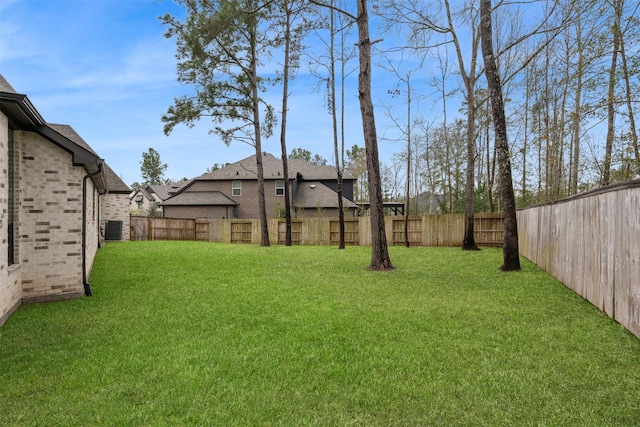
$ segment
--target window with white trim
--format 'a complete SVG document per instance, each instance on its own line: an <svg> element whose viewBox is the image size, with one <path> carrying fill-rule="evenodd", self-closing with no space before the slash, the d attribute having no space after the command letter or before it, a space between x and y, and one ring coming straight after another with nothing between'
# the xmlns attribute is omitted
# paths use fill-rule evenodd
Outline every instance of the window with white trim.
<svg viewBox="0 0 640 427"><path fill-rule="evenodd" d="M232 195L235 196L241 196L241 181L237 180L238 181L232 181Z"/></svg>
<svg viewBox="0 0 640 427"><path fill-rule="evenodd" d="M284 180L276 180L275 183L275 195L278 196L284 196L285 187L284 184Z"/></svg>

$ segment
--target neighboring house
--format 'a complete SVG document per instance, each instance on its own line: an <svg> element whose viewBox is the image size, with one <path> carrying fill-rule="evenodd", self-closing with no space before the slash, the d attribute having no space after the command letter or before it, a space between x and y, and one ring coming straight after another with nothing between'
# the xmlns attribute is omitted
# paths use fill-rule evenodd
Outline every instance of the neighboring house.
<svg viewBox="0 0 640 427"><path fill-rule="evenodd" d="M411 199L410 203L411 207L411 213L412 215L415 208L415 204L417 203L417 210L419 214L440 214L442 209L441 205L445 203L446 201L444 196L428 192L424 192Z"/></svg>
<svg viewBox="0 0 640 427"><path fill-rule="evenodd" d="M128 239L129 227L128 207L130 190L78 134L69 126L46 123L26 95L17 93L0 74L0 326L21 303L77 298L92 291L88 279L106 222L119 223L122 227L122 239Z"/></svg>
<svg viewBox="0 0 640 427"><path fill-rule="evenodd" d="M133 192L130 196L130 214L138 216L146 216L150 211L154 205L157 205L157 202L153 195L149 193L146 188L141 188Z"/></svg>
<svg viewBox="0 0 640 427"><path fill-rule="evenodd" d="M182 186L186 185L189 181L181 181L165 185L149 185L136 191L130 195L130 211L133 215L148 216L156 208L156 216L162 216L163 214L161 203L176 193Z"/></svg>
<svg viewBox="0 0 640 427"><path fill-rule="evenodd" d="M180 218L228 218L251 219L259 218L258 189L256 159L254 155L194 179L189 182L171 197L162 202L165 217ZM289 177L293 215L297 217L338 217L337 181L335 167L316 165L301 159L289 159ZM267 216L272 218L284 217L284 174L281 160L268 153L263 153L265 199ZM343 180L343 204L348 216L356 216L357 206L352 200L355 178L345 173Z"/></svg>

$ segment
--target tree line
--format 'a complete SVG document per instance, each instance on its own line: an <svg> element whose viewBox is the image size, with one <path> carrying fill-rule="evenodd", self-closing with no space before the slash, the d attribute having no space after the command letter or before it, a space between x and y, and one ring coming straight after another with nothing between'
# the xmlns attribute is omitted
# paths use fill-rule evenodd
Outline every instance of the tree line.
<svg viewBox="0 0 640 427"><path fill-rule="evenodd" d="M261 169L262 139L279 131L285 172L288 84L304 62L326 90L325 97L333 128L333 154L340 191L341 177L345 170L359 178L355 198L371 200L372 242L372 269L392 268L385 245L382 200L404 197L410 205L422 192L436 197L441 211L466 213L465 249L474 249L472 219L477 210L514 210L518 206L553 200L595 186L633 178L640 174L640 160L635 122L639 72L637 3L626 0L575 0L512 2L428 0L381 0L368 5L366 0L351 2L336 0L263 0L178 0L188 11L183 21L169 14L162 18L167 28L166 36L176 39L178 80L190 89L188 94L176 99L163 117L167 134L178 124L192 126L204 116L212 121L212 131L225 142L242 141L255 147L259 186L263 185ZM365 146L350 145L345 142L345 90L348 79L356 78ZM381 136L377 133L371 89L372 70L377 64L397 83L390 88L382 110L394 125ZM389 163L379 164L378 141L387 138L404 141L404 148ZM267 104L264 93L282 88L282 106ZM275 75L258 71L278 51L278 71ZM260 218L264 226L262 244L268 245L265 213ZM369 33L372 22L375 35Z"/></svg>
<svg viewBox="0 0 640 427"><path fill-rule="evenodd" d="M638 3L626 0L586 1L566 1L550 2L498 3L492 11L496 25L494 41L503 86L516 196L519 207L556 200L595 187L640 177L640 158L635 120L640 82ZM480 2L452 2L442 0L433 2L387 2L392 7L385 9L385 19L392 23L401 22L406 30L408 47L423 55L424 61L436 64L427 84L420 88L412 87L416 94L426 94L431 86L430 103L440 102L441 117L425 116L415 118L412 124L411 162L415 165L408 177L412 184L412 196L425 192L439 195L441 211L459 212L464 210L467 165L473 164L476 211L498 211L501 207L497 193L498 183L494 125L486 80L483 75L484 63L473 55L479 51ZM407 150L394 155L387 167L390 197L401 197L406 173L397 178L390 172L400 170L407 160ZM472 158L459 162L465 147ZM451 99L459 99L459 109L452 111L452 104ZM473 151L465 143L473 142Z"/></svg>

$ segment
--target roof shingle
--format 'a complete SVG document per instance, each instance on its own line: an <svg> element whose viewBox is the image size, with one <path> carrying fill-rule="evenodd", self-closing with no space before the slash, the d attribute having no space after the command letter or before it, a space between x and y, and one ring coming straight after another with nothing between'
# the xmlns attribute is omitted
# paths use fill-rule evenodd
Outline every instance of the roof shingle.
<svg viewBox="0 0 640 427"><path fill-rule="evenodd" d="M195 192L184 192L176 195L160 203L163 206L237 206L238 203L221 192L217 191L197 191Z"/></svg>
<svg viewBox="0 0 640 427"><path fill-rule="evenodd" d="M197 180L228 180L235 179L240 180L257 178L257 171L256 156L254 155L239 161L198 177ZM305 180L321 180L336 179L336 170L334 166L323 166L314 164L302 159L288 159L289 179L295 179L299 172ZM268 153L263 153L263 167L265 179L283 179L284 175L283 173L282 160ZM348 180L356 179L345 172L343 179Z"/></svg>

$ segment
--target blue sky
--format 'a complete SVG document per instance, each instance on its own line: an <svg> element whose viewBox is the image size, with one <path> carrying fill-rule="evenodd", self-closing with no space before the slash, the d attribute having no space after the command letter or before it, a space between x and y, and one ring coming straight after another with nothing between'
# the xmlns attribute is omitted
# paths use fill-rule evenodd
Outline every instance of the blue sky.
<svg viewBox="0 0 640 427"><path fill-rule="evenodd" d="M140 180L140 162L142 153L152 147L160 153L162 162L169 164L165 178L178 179L198 176L215 163L233 162L254 154L254 148L241 142L235 142L227 148L216 136L209 134L210 122L202 121L193 129L178 125L169 137L164 135L161 117L177 96L188 93L188 89L176 82L175 63L175 40L164 38L165 29L158 17L168 12L179 17L184 15L182 8L168 0L13 0L1 0L0 5L0 71L18 93L26 94L44 118L51 123L69 124L97 151L128 185ZM303 147L333 162L331 122L325 107L323 94L315 91L316 81L302 70L292 84L288 128L288 149ZM360 113L355 91L356 77L354 72L347 93L347 146L363 145ZM375 81L374 103L393 102L385 92L395 83ZM402 150L402 143L380 141L381 162L389 161L393 153ZM263 150L280 157L279 132L263 143ZM389 125L380 106L376 111L379 136L384 135ZM277 107L281 101L281 88L275 88L268 95Z"/></svg>

